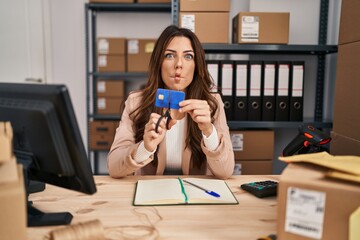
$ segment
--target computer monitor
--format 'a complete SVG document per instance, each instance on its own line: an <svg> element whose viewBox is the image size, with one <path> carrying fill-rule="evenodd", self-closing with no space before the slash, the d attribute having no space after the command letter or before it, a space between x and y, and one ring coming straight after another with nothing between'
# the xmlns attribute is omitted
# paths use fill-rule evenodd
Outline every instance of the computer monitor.
<svg viewBox="0 0 360 240"><path fill-rule="evenodd" d="M24 169L25 179L34 180L81 192L88 194L92 194L96 192L96 188L90 164L87 157L70 97L68 89L65 85L48 85L32 84L10 83L0 83L0 121L10 121L14 132L14 139L13 143L14 151L18 161L24 165ZM44 213L32 207L28 200L28 226L37 226L70 224L72 217L71 213ZM25 180L26 187L28 186L29 180Z"/></svg>

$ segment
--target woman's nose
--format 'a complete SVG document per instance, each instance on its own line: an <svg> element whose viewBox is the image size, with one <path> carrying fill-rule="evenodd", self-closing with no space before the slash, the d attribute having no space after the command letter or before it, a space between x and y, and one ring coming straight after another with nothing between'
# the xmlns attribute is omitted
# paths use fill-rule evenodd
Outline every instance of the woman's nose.
<svg viewBox="0 0 360 240"><path fill-rule="evenodd" d="M182 68L182 61L181 57L177 57L176 60L176 66L174 67L178 68Z"/></svg>

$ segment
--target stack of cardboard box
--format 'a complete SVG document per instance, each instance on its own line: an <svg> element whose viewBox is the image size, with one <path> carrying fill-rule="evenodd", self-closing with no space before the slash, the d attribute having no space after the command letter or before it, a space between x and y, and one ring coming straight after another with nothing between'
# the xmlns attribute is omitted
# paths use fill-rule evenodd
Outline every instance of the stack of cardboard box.
<svg viewBox="0 0 360 240"><path fill-rule="evenodd" d="M126 39L124 38L107 37L102 37L97 39L97 53L98 59L97 64L99 72L126 72L126 47L125 49Z"/></svg>
<svg viewBox="0 0 360 240"><path fill-rule="evenodd" d="M179 26L185 28L192 30L197 36L202 43L229 43L229 22L230 0L180 0Z"/></svg>
<svg viewBox="0 0 360 240"><path fill-rule="evenodd" d="M113 141L116 129L118 125L118 121L93 121L91 122L90 123L90 146L91 150L109 150Z"/></svg>
<svg viewBox="0 0 360 240"><path fill-rule="evenodd" d="M339 41L336 82L335 88L334 109L333 131L331 135L332 139L330 146L330 152L335 155L356 155L360 156L360 110L359 106L360 98L360 39L360 33L359 28L360 22L360 18L359 14L360 10L360 1L356 0L343 0L342 4L340 24Z"/></svg>
<svg viewBox="0 0 360 240"><path fill-rule="evenodd" d="M12 144L13 134L10 122L0 122L0 213L0 227L1 239L17 239L21 240L26 239L26 228L27 224L26 211L26 202L24 185L23 172L21 165L17 165L15 156L13 154Z"/></svg>
<svg viewBox="0 0 360 240"><path fill-rule="evenodd" d="M97 114L106 115L119 115L120 113L120 105L123 100L125 92L124 87L124 81L118 80L99 80L97 83Z"/></svg>
<svg viewBox="0 0 360 240"><path fill-rule="evenodd" d="M153 50L155 45L156 39L127 39L127 71L130 72L148 72L148 67Z"/></svg>
<svg viewBox="0 0 360 240"><path fill-rule="evenodd" d="M234 175L244 174L247 175L268 174L272 174L272 162L274 155L274 130L245 130L243 131L231 131L231 138L233 146L235 157L235 164Z"/></svg>

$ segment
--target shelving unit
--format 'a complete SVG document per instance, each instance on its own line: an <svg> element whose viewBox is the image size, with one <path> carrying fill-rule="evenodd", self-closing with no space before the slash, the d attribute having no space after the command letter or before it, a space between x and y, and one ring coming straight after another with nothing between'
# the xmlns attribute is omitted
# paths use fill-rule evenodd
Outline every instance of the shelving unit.
<svg viewBox="0 0 360 240"><path fill-rule="evenodd" d="M325 72L326 55L331 54L336 54L338 49L337 45L326 45L327 41L327 32L329 0L321 0L320 6L319 33L319 40L318 45L294 45L290 44L286 45L258 44L203 44L204 49L206 54L243 54L258 55L262 54L269 55L305 55L317 57L317 64L316 85L315 108L314 117L310 119L304 119L303 122L296 122L234 121L229 121L228 124L231 130L250 129L294 129L304 123L310 123L319 128L332 129L332 122L324 122L323 119ZM127 73L123 72L105 73L96 72L97 61L96 56L96 30L97 13L102 12L149 12L158 13L165 12L171 14L173 24L178 25L179 9L179 0L172 0L172 4L140 4L136 3L126 4L103 4L91 3L85 4L86 44L86 77L87 105L87 119L88 123L92 120L119 120L119 116L106 116L94 114L91 109L96 109L95 92L97 79L121 79L127 81L132 81L145 78L147 73ZM89 159L93 160L95 174L98 174L98 153L103 151L88 151ZM88 137L90 132L88 128Z"/></svg>
<svg viewBox="0 0 360 240"><path fill-rule="evenodd" d="M97 79L109 79L114 80L119 79L126 81L134 81L146 78L147 73L123 72L101 73L97 71L97 57L96 53L97 49L96 43L97 35L97 17L98 13L107 12L133 12L156 13L167 13L171 14L172 8L171 4L165 4L159 3L155 4L135 3L85 3L85 13L86 57L86 92L88 135L88 152L89 160L93 163L94 174L99 174L99 153L105 151L101 150L90 150L90 128L89 124L91 120L118 120L121 118L116 115L100 115L94 114L94 109L97 109L96 90Z"/></svg>
<svg viewBox="0 0 360 240"><path fill-rule="evenodd" d="M257 122L249 121L230 121L228 122L230 129L235 130L243 128L251 129L264 128L295 128L304 122L313 124L315 127L322 128L332 128L332 122L323 122L323 104L325 77L325 69L326 55L337 53L338 45L326 45L327 41L328 9L329 11L329 0L321 0L320 4L319 35L318 45L295 45L289 44L285 45L263 44L203 44L204 49L206 54L264 54L269 55L273 54L282 55L312 55L316 57L318 63L316 85L315 109L314 118L312 119L304 119L303 122L265 122L261 121ZM172 0L173 17L173 22L177 24L179 0Z"/></svg>

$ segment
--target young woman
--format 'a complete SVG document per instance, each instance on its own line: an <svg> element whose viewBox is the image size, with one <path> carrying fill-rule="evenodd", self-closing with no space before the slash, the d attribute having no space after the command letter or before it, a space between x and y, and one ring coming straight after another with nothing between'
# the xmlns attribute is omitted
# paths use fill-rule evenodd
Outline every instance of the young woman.
<svg viewBox="0 0 360 240"><path fill-rule="evenodd" d="M227 179L232 175L234 167L234 155L227 123L224 111L224 105L219 94L210 92L213 84L206 67L205 54L200 42L194 33L189 30L171 25L162 32L155 45L149 64L149 78L144 89L130 93L123 107L121 120L108 156L108 168L110 176L118 178L132 174L145 175L168 175L172 174L179 175L211 175L220 179ZM171 118L167 127L166 118L160 119L166 109L155 107L156 92L158 88L182 91L185 93L185 100L180 102L180 110L170 109Z"/></svg>

